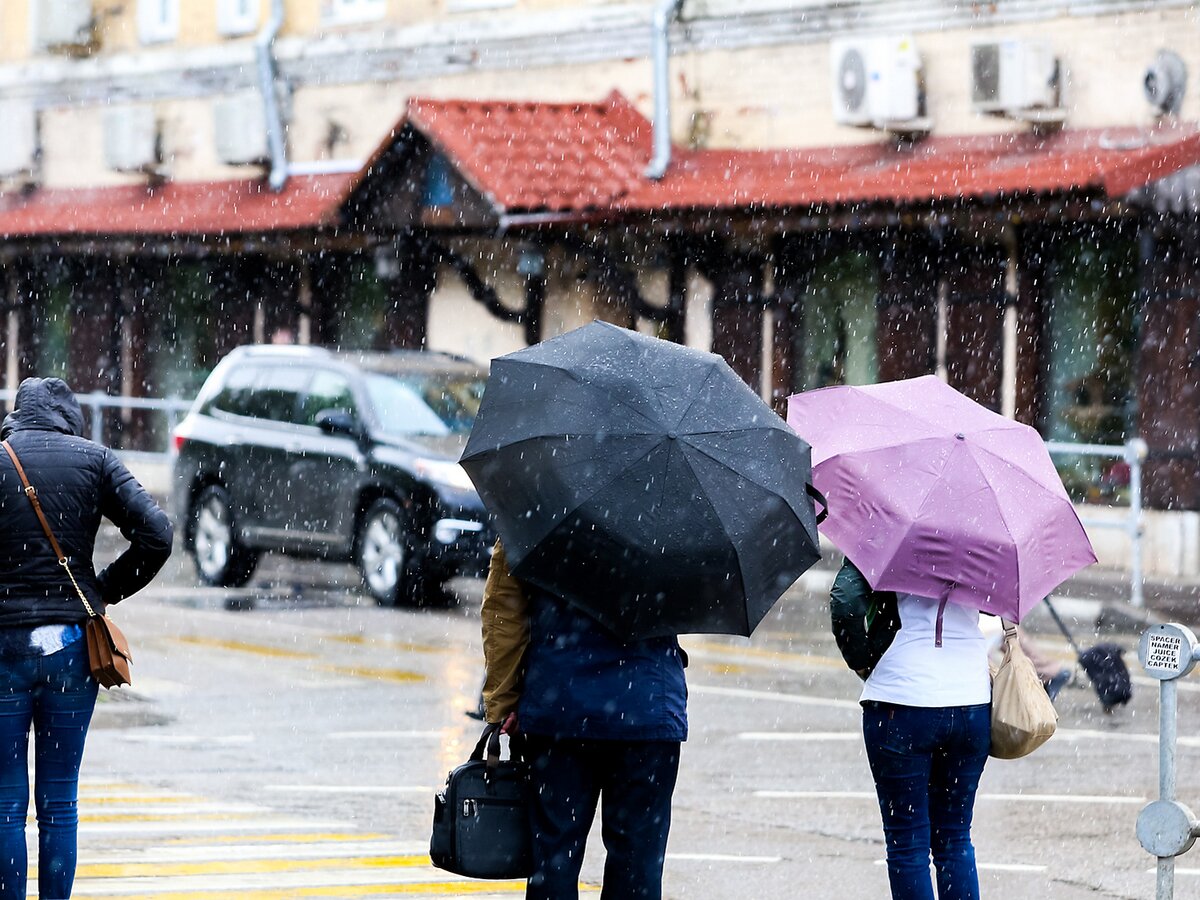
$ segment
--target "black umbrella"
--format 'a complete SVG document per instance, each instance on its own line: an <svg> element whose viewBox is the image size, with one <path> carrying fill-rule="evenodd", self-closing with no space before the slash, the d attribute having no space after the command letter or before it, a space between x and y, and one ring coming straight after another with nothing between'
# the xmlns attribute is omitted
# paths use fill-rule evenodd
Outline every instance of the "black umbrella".
<svg viewBox="0 0 1200 900"><path fill-rule="evenodd" d="M514 575L568 599L625 640L681 633L750 634L780 595L819 558L814 508L806 493L810 480L810 448L719 357L605 323L594 323L493 361L483 401L461 461L493 516Z"/></svg>

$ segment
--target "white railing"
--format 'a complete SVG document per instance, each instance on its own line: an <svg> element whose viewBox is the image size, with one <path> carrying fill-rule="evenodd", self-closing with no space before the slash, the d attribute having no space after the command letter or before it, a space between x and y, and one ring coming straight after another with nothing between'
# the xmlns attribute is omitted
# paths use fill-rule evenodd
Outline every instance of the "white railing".
<svg viewBox="0 0 1200 900"><path fill-rule="evenodd" d="M157 411L165 416L166 427L161 437L163 445L161 449L145 451L121 450L122 456L137 457L165 461L169 454L170 435L184 413L190 408L192 401L176 398L149 398L114 396L96 391L88 393L77 393L76 397L85 414L88 425L87 437L97 443L116 444L105 435L105 420L104 411L109 409ZM16 394L16 390L0 389L0 399L10 410Z"/></svg>
<svg viewBox="0 0 1200 900"><path fill-rule="evenodd" d="M1048 441L1045 445L1052 456L1093 456L1126 460L1130 470L1129 511L1122 521L1082 518L1084 526L1098 528L1120 528L1128 534L1131 542L1130 561L1130 604L1138 608L1144 607L1142 470L1147 451L1146 442L1134 437L1123 445L1103 445ZM159 411L166 416L166 428L163 436L164 444L161 450L143 451L121 450L123 456L165 461L169 454L170 435L182 415L190 408L192 401L176 398L145 398L113 396L98 392L76 394L89 422L89 438L99 443L105 442L104 426L104 409ZM15 396L14 390L0 390L0 401L10 405Z"/></svg>
<svg viewBox="0 0 1200 900"><path fill-rule="evenodd" d="M1128 513L1122 521L1081 518L1081 522L1086 526L1098 528L1119 528L1125 531L1130 539L1130 604L1136 608L1144 607L1143 537L1144 531L1142 489L1143 464L1148 452L1146 441L1135 437L1120 445L1085 444L1053 441L1046 442L1047 449L1053 455L1093 456L1124 459L1130 470Z"/></svg>

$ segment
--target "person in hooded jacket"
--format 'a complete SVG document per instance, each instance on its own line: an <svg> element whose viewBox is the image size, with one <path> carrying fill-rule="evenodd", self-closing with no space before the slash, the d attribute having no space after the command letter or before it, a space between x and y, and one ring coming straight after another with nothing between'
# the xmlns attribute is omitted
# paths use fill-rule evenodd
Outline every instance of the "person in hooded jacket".
<svg viewBox="0 0 1200 900"><path fill-rule="evenodd" d="M25 900L28 869L25 830L29 803L28 742L31 729L34 737L34 800L38 826L38 886L41 899L71 897L77 854L77 789L84 744L98 689L89 667L84 630L88 612L53 551L8 454L0 453L0 676L0 899ZM71 389L58 378L27 378L18 387L14 410L4 419L0 435L16 452L76 579L97 614L146 586L171 554L173 533L167 516L111 450L81 437L85 420ZM103 517L115 524L130 546L99 574L93 564L94 542Z"/></svg>
<svg viewBox="0 0 1200 900"><path fill-rule="evenodd" d="M674 637L624 643L559 597L511 575L502 544L498 541L493 551L481 609L485 665L484 704L486 721L524 735L532 782L533 873L527 884L526 900L567 900L578 897L578 882L587 836L602 796L602 839L606 850L601 900L659 900L662 895L662 878L681 743L687 737L685 656Z"/></svg>

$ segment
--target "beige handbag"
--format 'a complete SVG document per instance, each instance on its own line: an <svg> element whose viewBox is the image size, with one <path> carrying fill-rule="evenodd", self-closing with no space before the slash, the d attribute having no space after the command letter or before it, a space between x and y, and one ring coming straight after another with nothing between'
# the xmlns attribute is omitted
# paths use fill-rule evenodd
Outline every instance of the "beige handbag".
<svg viewBox="0 0 1200 900"><path fill-rule="evenodd" d="M1004 630L1003 658L993 676L991 718L990 756L1003 759L1015 759L1031 754L1054 734L1058 717L1053 705L1033 665L1018 643L1016 624L1003 620Z"/></svg>

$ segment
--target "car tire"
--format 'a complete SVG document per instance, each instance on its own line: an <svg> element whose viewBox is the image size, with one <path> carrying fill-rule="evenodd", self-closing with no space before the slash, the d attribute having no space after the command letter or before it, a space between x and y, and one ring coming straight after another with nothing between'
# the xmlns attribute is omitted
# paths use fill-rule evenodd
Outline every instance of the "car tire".
<svg viewBox="0 0 1200 900"><path fill-rule="evenodd" d="M380 498L371 504L361 518L355 538L354 557L366 591L380 606L390 607L409 602L418 578L411 572L410 555L410 544L405 513L397 502L389 498Z"/></svg>
<svg viewBox="0 0 1200 900"><path fill-rule="evenodd" d="M221 486L213 485L202 490L191 505L189 533L191 553L199 579L205 584L216 587L241 587L250 580L258 561L258 554L237 541L231 502L227 491Z"/></svg>

